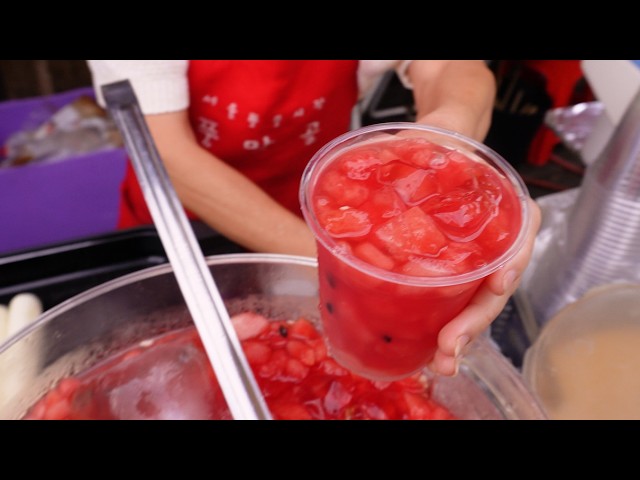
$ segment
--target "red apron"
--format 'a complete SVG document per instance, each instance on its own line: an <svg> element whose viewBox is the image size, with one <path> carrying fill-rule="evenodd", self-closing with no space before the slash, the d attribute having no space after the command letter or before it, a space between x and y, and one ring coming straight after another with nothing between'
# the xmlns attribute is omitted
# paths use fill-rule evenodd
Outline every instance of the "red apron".
<svg viewBox="0 0 640 480"><path fill-rule="evenodd" d="M296 214L301 215L298 197L299 182L304 168L314 153L326 143L349 129L352 109L357 99L357 61L297 60L191 60L188 72L190 95L189 118L200 145L207 149L255 182L277 201ZM153 223L131 164L129 164L123 183L119 227L124 228ZM190 218L196 218L192 213L187 212Z"/></svg>

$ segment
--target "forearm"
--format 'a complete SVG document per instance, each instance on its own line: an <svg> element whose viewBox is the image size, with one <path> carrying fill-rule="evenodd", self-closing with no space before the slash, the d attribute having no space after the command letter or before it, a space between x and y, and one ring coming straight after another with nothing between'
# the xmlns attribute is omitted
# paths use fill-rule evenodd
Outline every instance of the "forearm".
<svg viewBox="0 0 640 480"><path fill-rule="evenodd" d="M202 150L190 152L191 158L190 164L196 166L195 171L189 171L179 162L171 162L169 172L175 183L177 191L185 206L195 213L206 223L225 236L253 251L307 255L315 256L314 242L310 231L302 220L281 206L245 177L222 162L212 165L209 152Z"/></svg>
<svg viewBox="0 0 640 480"><path fill-rule="evenodd" d="M200 217L203 221L223 235L252 251L316 256L314 238L303 220L280 205L246 177L198 145L191 133L184 130L178 136L172 130L177 125L164 122L164 115L153 115L146 118L175 189L184 206Z"/></svg>
<svg viewBox="0 0 640 480"><path fill-rule="evenodd" d="M495 78L484 62L480 60L414 60L409 67L408 74L413 85L414 95L417 111L417 121L456 131L480 141L484 139L489 129L496 91Z"/></svg>

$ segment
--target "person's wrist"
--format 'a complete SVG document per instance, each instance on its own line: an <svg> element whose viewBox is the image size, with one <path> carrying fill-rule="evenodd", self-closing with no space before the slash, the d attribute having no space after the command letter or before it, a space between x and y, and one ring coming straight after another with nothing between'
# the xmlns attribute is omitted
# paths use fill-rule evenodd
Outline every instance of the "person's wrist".
<svg viewBox="0 0 640 480"><path fill-rule="evenodd" d="M439 111L435 111L418 117L416 122L419 123L452 131L475 139L476 131L475 125L469 123L463 115Z"/></svg>

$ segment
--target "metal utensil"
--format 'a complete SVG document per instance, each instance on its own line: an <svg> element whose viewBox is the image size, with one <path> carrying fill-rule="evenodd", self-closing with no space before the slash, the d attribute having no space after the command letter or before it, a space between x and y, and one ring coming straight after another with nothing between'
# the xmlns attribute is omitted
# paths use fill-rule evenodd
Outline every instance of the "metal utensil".
<svg viewBox="0 0 640 480"><path fill-rule="evenodd" d="M135 93L129 81L125 80L102 86L102 91L108 110L122 135L147 204L181 291L202 341L232 415L234 419L271 419L270 413L244 354L225 306L193 232L161 159L143 116Z"/></svg>

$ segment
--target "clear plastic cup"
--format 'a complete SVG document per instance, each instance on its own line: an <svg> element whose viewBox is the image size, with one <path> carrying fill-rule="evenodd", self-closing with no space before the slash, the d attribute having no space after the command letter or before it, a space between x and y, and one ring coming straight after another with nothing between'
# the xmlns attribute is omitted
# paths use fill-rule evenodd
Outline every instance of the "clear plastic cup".
<svg viewBox="0 0 640 480"><path fill-rule="evenodd" d="M303 216L317 239L320 310L324 333L334 359L351 371L376 380L395 380L419 371L433 359L440 329L463 310L486 276L496 271L517 253L524 243L529 214L526 187L513 167L497 153L481 143L447 130L410 123L384 123L353 130L331 141L314 155L303 174L300 195Z"/></svg>

